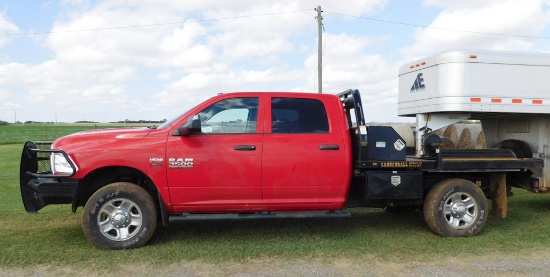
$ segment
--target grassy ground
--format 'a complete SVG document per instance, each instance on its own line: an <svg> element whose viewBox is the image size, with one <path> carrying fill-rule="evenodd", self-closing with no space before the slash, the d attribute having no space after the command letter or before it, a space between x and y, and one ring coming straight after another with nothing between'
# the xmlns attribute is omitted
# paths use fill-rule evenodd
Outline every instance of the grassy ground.
<svg viewBox="0 0 550 277"><path fill-rule="evenodd" d="M37 141L46 141L53 140L62 136L85 130L108 128L127 127L140 127L154 125L152 124L121 124L99 123L96 124L92 123L83 123L81 124L18 124L0 125L0 144L10 144L23 143L30 140Z"/></svg>
<svg viewBox="0 0 550 277"><path fill-rule="evenodd" d="M550 194L533 194L516 189L509 203L509 216L506 220L490 216L486 226L479 236L471 238L444 238L432 234L426 226L421 213L393 214L376 209L352 209L352 217L343 219L300 219L241 221L217 221L174 224L167 228L159 228L148 245L140 249L119 251L97 251L85 238L81 229L81 210L72 215L69 205L48 206L36 214L27 214L24 210L20 197L18 181L19 160L22 144L0 145L0 235L0 268L17 268L46 266L81 267L93 267L106 272L120 265L149 265L157 268L188 261L213 264L221 264L231 261L242 263L258 260L297 261L297 259L309 261L332 261L336 259L345 259L353 262L385 261L424 262L449 257L477 257L481 255L499 255L506 252L519 256L546 250L550 242L550 236L545 235L550 229Z"/></svg>

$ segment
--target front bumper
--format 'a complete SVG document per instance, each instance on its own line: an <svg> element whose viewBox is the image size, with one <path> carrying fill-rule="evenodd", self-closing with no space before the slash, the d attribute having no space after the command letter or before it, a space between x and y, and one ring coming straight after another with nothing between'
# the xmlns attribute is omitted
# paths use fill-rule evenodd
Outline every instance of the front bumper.
<svg viewBox="0 0 550 277"><path fill-rule="evenodd" d="M26 212L34 213L49 204L68 204L73 203L77 189L79 179L68 178L67 176L57 176L52 174L50 167L50 156L52 152L63 152L51 149L51 142L27 142L23 148L20 167L20 187L23 202Z"/></svg>

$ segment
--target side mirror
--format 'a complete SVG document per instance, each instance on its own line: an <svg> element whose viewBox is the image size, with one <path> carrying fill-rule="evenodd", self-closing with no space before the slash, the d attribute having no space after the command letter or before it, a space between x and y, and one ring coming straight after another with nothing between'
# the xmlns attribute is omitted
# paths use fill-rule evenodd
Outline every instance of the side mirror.
<svg viewBox="0 0 550 277"><path fill-rule="evenodd" d="M201 133L201 122L200 117L199 115L195 115L188 119L186 123L176 129L173 134L175 136L185 136L193 134Z"/></svg>

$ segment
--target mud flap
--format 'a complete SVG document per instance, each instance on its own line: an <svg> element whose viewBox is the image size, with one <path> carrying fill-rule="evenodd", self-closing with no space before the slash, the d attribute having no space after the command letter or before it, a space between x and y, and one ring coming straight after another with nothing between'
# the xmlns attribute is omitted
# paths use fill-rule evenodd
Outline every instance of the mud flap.
<svg viewBox="0 0 550 277"><path fill-rule="evenodd" d="M497 216L501 218L507 218L507 198L506 177L506 173L490 173L490 190L492 206L491 213L492 215Z"/></svg>

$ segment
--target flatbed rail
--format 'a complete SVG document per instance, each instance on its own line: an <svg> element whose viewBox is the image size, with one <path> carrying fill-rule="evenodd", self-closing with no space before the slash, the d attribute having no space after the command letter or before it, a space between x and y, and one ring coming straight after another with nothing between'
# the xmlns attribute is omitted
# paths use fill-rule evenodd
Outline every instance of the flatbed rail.
<svg viewBox="0 0 550 277"><path fill-rule="evenodd" d="M505 149L473 149L469 150L441 150L437 157L432 159L426 159L411 157L407 157L406 160L396 161L363 160L354 162L355 168L362 169L414 169L422 171L439 172L449 172L458 171L462 172L466 171L470 172L497 171L517 171L521 169L541 169L543 166L543 160L534 158L522 159L516 158L512 151Z"/></svg>

